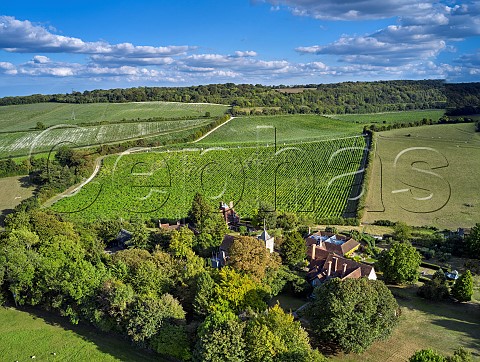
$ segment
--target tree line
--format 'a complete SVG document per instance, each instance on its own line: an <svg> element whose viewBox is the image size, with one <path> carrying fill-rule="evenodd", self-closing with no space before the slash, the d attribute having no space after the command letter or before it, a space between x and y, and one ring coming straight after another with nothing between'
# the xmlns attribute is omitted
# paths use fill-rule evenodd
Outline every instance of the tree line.
<svg viewBox="0 0 480 362"><path fill-rule="evenodd" d="M200 102L230 104L235 114L241 114L247 112L243 108L260 107L266 107L258 112L263 114L288 113L317 113L321 114L364 113L391 111L400 111L412 109L427 109L444 108L447 101L444 82L436 80L425 80L423 81L389 81L367 82L348 82L333 84L324 84L310 85L299 92L290 90L296 87L254 85L250 84L215 84L185 87L142 87L123 89L96 90L63 94L54 94L48 95L36 94L28 96L6 97L0 99L0 105L11 105L50 102L69 103L113 103L149 101Z"/></svg>

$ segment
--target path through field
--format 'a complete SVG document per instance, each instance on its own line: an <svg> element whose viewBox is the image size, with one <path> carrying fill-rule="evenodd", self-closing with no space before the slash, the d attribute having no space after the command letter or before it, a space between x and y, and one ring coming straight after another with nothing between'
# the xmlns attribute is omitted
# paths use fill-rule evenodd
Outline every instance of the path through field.
<svg viewBox="0 0 480 362"><path fill-rule="evenodd" d="M224 122L208 132L196 140L195 140L191 143L196 143L200 141L215 131L229 122L236 117L234 117L230 116L230 118Z"/></svg>

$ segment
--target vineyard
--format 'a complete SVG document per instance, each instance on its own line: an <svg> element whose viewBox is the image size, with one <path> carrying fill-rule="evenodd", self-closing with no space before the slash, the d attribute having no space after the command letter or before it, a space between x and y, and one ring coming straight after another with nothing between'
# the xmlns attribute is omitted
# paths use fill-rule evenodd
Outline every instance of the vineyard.
<svg viewBox="0 0 480 362"><path fill-rule="evenodd" d="M151 151L133 154L111 156L106 158L98 176L75 195L64 198L52 206L55 210L83 220L94 220L98 218L128 218L137 215L145 219L153 217L164 218L185 218L195 192L201 192L216 208L220 201L233 201L236 209L242 217L252 217L260 201L269 204L279 210L304 213L317 217L329 217L342 216L350 196L355 173L359 170L366 143L365 137L357 136L340 139L282 146L277 149L273 146L225 148L217 147L206 149L173 149L156 152Z"/></svg>
<svg viewBox="0 0 480 362"><path fill-rule="evenodd" d="M227 145L236 144L254 143L265 144L273 144L275 140L275 130L277 142L284 143L289 143L301 141L338 138L348 136L357 135L364 129L361 125L351 122L347 122L318 115L282 115L280 116L255 116L237 117L202 140L201 144L223 144Z"/></svg>
<svg viewBox="0 0 480 362"><path fill-rule="evenodd" d="M170 121L152 122L145 122L110 124L98 126L81 127L73 125L60 128L54 128L43 131L21 132L6 133L0 134L0 158L5 157L29 154L30 150L34 153L46 151L59 144L66 143L73 147L106 143L154 135L171 133L195 128L210 123L211 119L201 119Z"/></svg>
<svg viewBox="0 0 480 362"><path fill-rule="evenodd" d="M429 119L436 121L444 115L444 110L412 110L410 111L377 113L367 114L355 114L333 115L329 116L329 117L340 120L365 124L378 123L394 123L411 122L420 121L424 118L428 120Z"/></svg>
<svg viewBox="0 0 480 362"><path fill-rule="evenodd" d="M9 132L34 129L39 121L48 127L60 124L66 124L105 123L113 123L125 120L143 120L151 118L189 118L193 119L203 117L208 111L211 117L219 117L227 111L228 107L223 105L165 102L144 102L140 103L105 103L83 104L46 103L6 106L0 107L0 132Z"/></svg>

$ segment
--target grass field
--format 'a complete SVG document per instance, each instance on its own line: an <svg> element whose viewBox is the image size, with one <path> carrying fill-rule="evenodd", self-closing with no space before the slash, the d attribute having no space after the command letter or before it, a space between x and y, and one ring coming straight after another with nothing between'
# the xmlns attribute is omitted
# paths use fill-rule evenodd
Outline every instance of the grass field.
<svg viewBox="0 0 480 362"><path fill-rule="evenodd" d="M0 228L3 224L3 221L5 216L16 206L23 200L33 195L34 188L28 182L28 177L24 176L15 176L13 177L0 178Z"/></svg>
<svg viewBox="0 0 480 362"><path fill-rule="evenodd" d="M443 354L452 355L455 348L463 347L471 352L474 361L480 361L480 306L479 302L464 304L445 302L436 302L425 300L416 296L416 288L412 287L403 289L392 287L392 291L396 296L402 311L399 325L388 340L374 343L366 352L360 355L352 354L348 355L340 354L331 358L332 362L405 362L417 349L432 348Z"/></svg>
<svg viewBox="0 0 480 362"><path fill-rule="evenodd" d="M199 143L206 144L241 144L250 143L273 144L275 139L274 134L274 128L276 128L277 143L281 144L302 141L307 141L338 138L361 134L363 127L355 124L316 115L283 115L281 116L269 116L239 117L234 119L205 138Z"/></svg>
<svg viewBox="0 0 480 362"><path fill-rule="evenodd" d="M163 218L182 218L186 216L195 192L202 192L216 210L220 201L234 201L236 210L244 217L253 216L260 200L282 210L308 213L312 215L326 217L341 216L345 210L352 186L354 174L359 168L365 145L363 136L338 140L298 144L277 149L276 154L274 147L259 147L194 149L141 153L122 156L112 156L105 159L99 175L76 195L64 198L52 206L55 210L88 220L99 218L128 218L136 214L144 218L156 217Z"/></svg>
<svg viewBox="0 0 480 362"><path fill-rule="evenodd" d="M400 220L412 225L429 225L452 229L471 226L480 221L480 180L479 176L480 164L480 133L474 131L474 124L455 124L453 125L437 125L387 131L378 134L375 159L372 166L372 176L370 182L363 221L372 222L379 219Z"/></svg>
<svg viewBox="0 0 480 362"><path fill-rule="evenodd" d="M109 122L114 123L124 119L129 120L146 119L154 117L172 118L181 117L196 118L203 117L208 111L213 118L224 114L229 107L222 105L164 102L143 102L139 103L103 103L81 104L51 103L43 103L23 105L6 106L0 107L0 131L5 132L33 129L39 121L48 127L60 124L74 124L98 122Z"/></svg>
<svg viewBox="0 0 480 362"><path fill-rule="evenodd" d="M209 123L211 120L203 118L199 119L171 121L126 123L112 124L86 127L74 126L63 128L50 129L42 132L38 131L24 132L0 133L0 158L5 157L29 154L31 148L33 147L33 153L46 151L59 144L66 143L73 147L106 143L166 133L198 127Z"/></svg>
<svg viewBox="0 0 480 362"><path fill-rule="evenodd" d="M84 325L71 325L65 319L43 311L33 310L29 312L8 308L0 307L0 361L23 361L32 360L31 356L35 356L35 361L152 361L165 361L159 356L132 347L127 341L115 336L111 336Z"/></svg>
<svg viewBox="0 0 480 362"><path fill-rule="evenodd" d="M420 121L424 118L429 119L436 121L443 116L445 110L416 110L414 111L393 112L389 112L370 114L356 114L334 115L330 115L329 117L341 120L352 122L356 122L364 124L381 123L394 123L411 122Z"/></svg>

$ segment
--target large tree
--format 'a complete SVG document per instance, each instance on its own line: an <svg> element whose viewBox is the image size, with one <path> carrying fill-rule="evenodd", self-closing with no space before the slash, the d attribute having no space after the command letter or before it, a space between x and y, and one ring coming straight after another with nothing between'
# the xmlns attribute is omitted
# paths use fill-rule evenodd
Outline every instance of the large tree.
<svg viewBox="0 0 480 362"><path fill-rule="evenodd" d="M398 321L398 304L390 291L383 282L376 280L370 280L366 278L342 280L335 278L315 289L313 302L307 312L307 316L314 331L319 338L330 342L334 342L347 353L351 352L360 353L366 350L374 341L388 338Z"/></svg>
<svg viewBox="0 0 480 362"><path fill-rule="evenodd" d="M254 237L245 236L235 237L235 238L228 252L229 257L228 261L228 265L238 271L244 271L253 277L258 280L262 279L265 275L266 270L269 263L270 255L263 242Z"/></svg>
<svg viewBox="0 0 480 362"><path fill-rule="evenodd" d="M192 205L188 215L191 222L193 222L196 226L200 228L203 226L203 222L211 215L212 211L212 207L208 204L207 200L203 196L203 195L197 192L194 196L192 201Z"/></svg>
<svg viewBox="0 0 480 362"><path fill-rule="evenodd" d="M311 348L308 335L299 322L294 320L292 315L283 311L278 304L249 321L245 330L245 336L247 360L252 362L275 361L283 362L287 361L304 362L322 362L327 360L317 351Z"/></svg>
<svg viewBox="0 0 480 362"><path fill-rule="evenodd" d="M299 233L295 231L286 234L281 247L281 253L282 259L284 263L290 266L294 266L299 264L305 259L307 250L305 241Z"/></svg>
<svg viewBox="0 0 480 362"><path fill-rule="evenodd" d="M480 257L480 223L477 223L471 230L469 235L466 237L465 242L467 245L468 250L470 253L470 257L471 257L479 259Z"/></svg>
<svg viewBox="0 0 480 362"><path fill-rule="evenodd" d="M436 271L431 280L427 281L419 288L418 293L421 297L428 299L435 300L441 300L447 298L449 295L449 291L445 275L442 269Z"/></svg>
<svg viewBox="0 0 480 362"><path fill-rule="evenodd" d="M397 222L394 227L394 231L393 236L395 240L402 241L408 241L411 237L412 228L403 222Z"/></svg>
<svg viewBox="0 0 480 362"><path fill-rule="evenodd" d="M387 282L396 284L415 283L418 279L418 268L421 262L421 256L413 246L408 242L404 242L402 243L394 243L389 250L383 251L379 258L378 265L384 276L384 278Z"/></svg>
<svg viewBox="0 0 480 362"><path fill-rule="evenodd" d="M466 270L466 272L461 275L456 281L452 288L452 296L459 301L462 302L470 301L472 297L473 293L473 279L470 270Z"/></svg>
<svg viewBox="0 0 480 362"><path fill-rule="evenodd" d="M196 347L194 353L194 361L201 362L222 362L226 361L233 362L241 362L245 361L245 342L243 338L243 334L244 326L233 313L216 313L207 317L203 323L199 327Z"/></svg>

